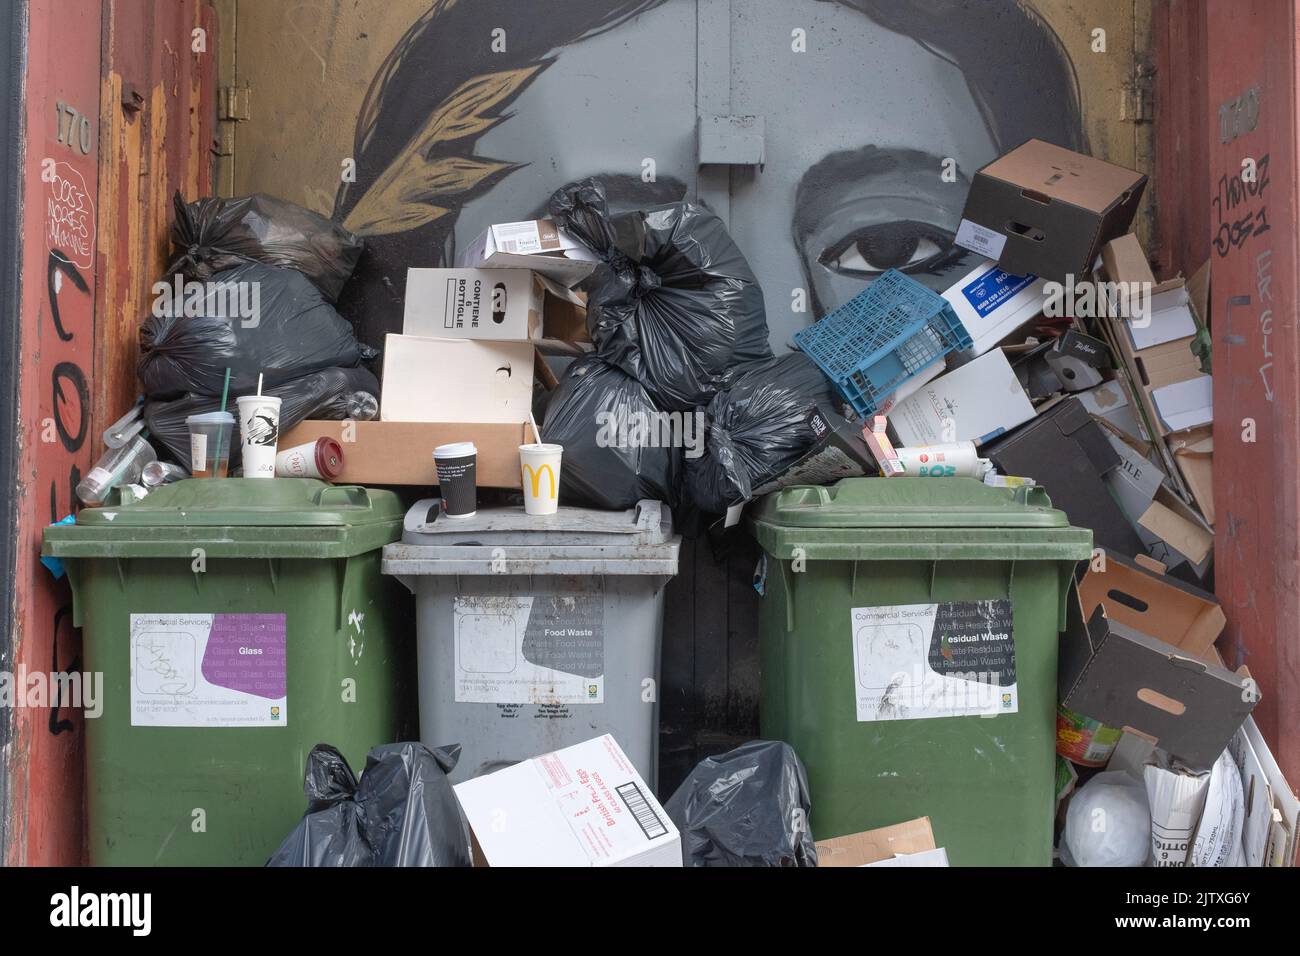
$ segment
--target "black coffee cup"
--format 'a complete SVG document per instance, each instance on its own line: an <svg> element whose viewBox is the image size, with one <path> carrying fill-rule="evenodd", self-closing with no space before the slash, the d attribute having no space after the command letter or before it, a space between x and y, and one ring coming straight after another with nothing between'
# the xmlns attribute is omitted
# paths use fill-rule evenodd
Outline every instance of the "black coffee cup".
<svg viewBox="0 0 1300 956"><path fill-rule="evenodd" d="M436 447L433 454L441 496L444 504L443 515L448 518L467 518L476 514L477 502L476 469L477 450L473 442L457 442Z"/></svg>

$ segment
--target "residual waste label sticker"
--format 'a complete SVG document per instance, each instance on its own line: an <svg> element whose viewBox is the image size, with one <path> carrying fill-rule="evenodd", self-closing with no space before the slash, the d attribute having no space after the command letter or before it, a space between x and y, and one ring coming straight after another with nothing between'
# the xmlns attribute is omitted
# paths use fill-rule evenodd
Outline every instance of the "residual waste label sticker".
<svg viewBox="0 0 1300 956"><path fill-rule="evenodd" d="M605 641L603 593L520 596L457 596L454 603L455 701L468 703L577 704L601 704L604 700Z"/></svg>
<svg viewBox="0 0 1300 956"><path fill-rule="evenodd" d="M856 718L860 721L932 718L1015 713L1018 707L1011 601L999 600L900 605L851 609Z"/></svg>
<svg viewBox="0 0 1300 956"><path fill-rule="evenodd" d="M130 614L130 701L132 726L196 727L286 726L287 722L287 672L286 615L282 613Z"/></svg>

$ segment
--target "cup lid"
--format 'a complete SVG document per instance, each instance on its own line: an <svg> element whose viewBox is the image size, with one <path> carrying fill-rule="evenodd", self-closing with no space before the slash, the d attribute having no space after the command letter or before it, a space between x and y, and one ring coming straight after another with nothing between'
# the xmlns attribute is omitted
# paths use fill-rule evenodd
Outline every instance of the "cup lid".
<svg viewBox="0 0 1300 956"><path fill-rule="evenodd" d="M279 406L283 400L280 397L268 395L259 395L253 394L249 395L240 396L235 399L237 403L251 402L270 403Z"/></svg>
<svg viewBox="0 0 1300 956"><path fill-rule="evenodd" d="M187 425L228 424L233 426L235 422L235 418L231 413L224 411L216 411L212 412L191 415L186 418Z"/></svg>
<svg viewBox="0 0 1300 956"><path fill-rule="evenodd" d="M526 443L519 446L519 452L533 452L546 454L563 453L563 445L555 443Z"/></svg>
<svg viewBox="0 0 1300 956"><path fill-rule="evenodd" d="M475 454L477 450L475 445L471 440L440 445L435 448L433 454L433 458L451 458L462 457Z"/></svg>

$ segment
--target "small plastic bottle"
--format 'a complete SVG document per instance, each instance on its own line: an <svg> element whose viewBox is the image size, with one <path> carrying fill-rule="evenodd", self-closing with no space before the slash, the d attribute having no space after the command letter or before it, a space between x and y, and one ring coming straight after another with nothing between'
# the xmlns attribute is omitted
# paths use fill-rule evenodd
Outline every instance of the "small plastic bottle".
<svg viewBox="0 0 1300 956"><path fill-rule="evenodd" d="M84 505L92 507L101 506L112 489L118 485L139 482L144 466L157 457L150 443L142 437L136 436L133 440L118 448L108 450L77 486L76 493Z"/></svg>

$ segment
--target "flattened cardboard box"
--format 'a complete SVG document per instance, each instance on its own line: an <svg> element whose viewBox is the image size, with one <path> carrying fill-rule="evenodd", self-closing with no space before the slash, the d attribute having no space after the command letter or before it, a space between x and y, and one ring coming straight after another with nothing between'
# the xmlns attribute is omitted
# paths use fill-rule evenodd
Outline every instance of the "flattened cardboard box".
<svg viewBox="0 0 1300 956"><path fill-rule="evenodd" d="M1073 525L1093 530L1095 545L1127 555L1144 554L1145 550L1136 532L1105 484L1104 477L1121 465L1121 459L1109 442L1105 433L1076 398L1069 398L1046 412L1041 412L1033 422L988 446L984 453L1002 474L1032 478L1044 486L1055 507L1064 511Z"/></svg>
<svg viewBox="0 0 1300 956"><path fill-rule="evenodd" d="M582 867L634 866L683 867L680 835L668 815L611 735L606 734L460 783L454 789L470 827L477 864L491 866L559 866Z"/></svg>
<svg viewBox="0 0 1300 956"><path fill-rule="evenodd" d="M906 822L816 842L818 868L835 867L860 867L891 859L900 854L914 854L936 849L930 817L922 817Z"/></svg>
<svg viewBox="0 0 1300 956"><path fill-rule="evenodd" d="M486 229L456 257L456 266L463 268L505 268L530 269L571 287L590 275L598 263L598 256L549 219L493 224Z"/></svg>
<svg viewBox="0 0 1300 956"><path fill-rule="evenodd" d="M1089 571L1068 597L1067 630L1061 638L1058 689L1060 704L1103 723L1140 734L1195 769L1208 769L1223 751L1259 698L1247 674L1226 671L1214 655L1213 642L1224 626L1224 614L1212 595L1109 554L1106 572Z"/></svg>
<svg viewBox="0 0 1300 956"><path fill-rule="evenodd" d="M476 480L479 487L513 489L522 488L518 446L531 441L528 424L495 423L404 422L307 420L296 425L280 438L280 448L289 448L327 436L338 441L343 451L343 471L334 481L341 484L436 486L438 482L432 454L435 446L467 440L473 441L477 447Z"/></svg>
<svg viewBox="0 0 1300 956"><path fill-rule="evenodd" d="M997 261L1000 268L1017 276L1034 275L1047 281L1065 281L1065 276L1087 277L1102 244L1126 232L1134 217L1148 178L1140 173L1033 138L979 170L972 181L955 240L957 244Z"/></svg>

